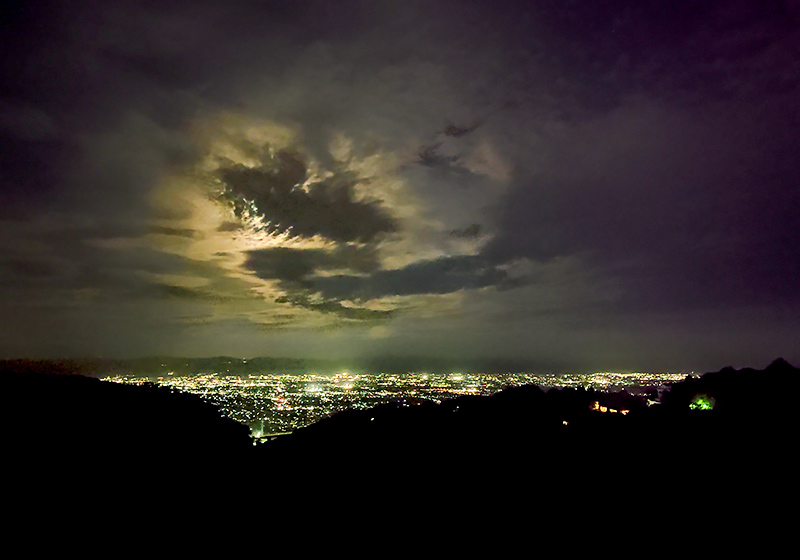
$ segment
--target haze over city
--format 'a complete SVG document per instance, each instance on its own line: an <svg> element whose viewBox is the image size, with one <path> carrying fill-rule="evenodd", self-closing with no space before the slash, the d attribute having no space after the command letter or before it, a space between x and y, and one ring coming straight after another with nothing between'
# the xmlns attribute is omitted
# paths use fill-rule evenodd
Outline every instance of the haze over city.
<svg viewBox="0 0 800 560"><path fill-rule="evenodd" d="M382 356L516 361L535 371L712 371L728 365L764 367L778 356L800 364L800 9L796 0L562 1L369 1L227 2L212 0L108 1L100 3L10 2L2 7L0 111L0 358L211 356L365 359Z"/></svg>

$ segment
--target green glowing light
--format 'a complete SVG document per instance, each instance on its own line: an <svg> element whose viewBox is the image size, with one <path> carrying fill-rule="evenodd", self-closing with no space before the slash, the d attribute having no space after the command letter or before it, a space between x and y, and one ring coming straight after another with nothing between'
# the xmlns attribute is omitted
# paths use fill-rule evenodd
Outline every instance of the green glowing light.
<svg viewBox="0 0 800 560"><path fill-rule="evenodd" d="M690 404L690 409L695 410L712 410L715 404L715 400L711 397L707 395L697 395Z"/></svg>

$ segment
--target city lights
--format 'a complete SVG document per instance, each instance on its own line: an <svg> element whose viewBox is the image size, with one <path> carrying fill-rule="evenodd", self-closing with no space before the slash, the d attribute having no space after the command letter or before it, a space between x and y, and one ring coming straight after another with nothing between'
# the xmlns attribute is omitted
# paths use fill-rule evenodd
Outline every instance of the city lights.
<svg viewBox="0 0 800 560"><path fill-rule="evenodd" d="M205 372L192 375L141 376L120 374L104 378L109 381L132 384L153 383L175 390L195 394L219 407L221 413L249 426L254 440L261 440L311 424L342 410L358 408L369 408L380 404L393 402L399 405L411 405L426 401L438 403L448 399L466 395L490 395L509 387L532 384L546 389L572 387L609 391L657 386L682 380L686 375L670 373L618 373L610 372L586 374L537 374L523 373L509 374L465 373L435 374L425 372L398 374L383 373L371 374L345 371L329 375L314 373L268 373L240 376Z"/></svg>

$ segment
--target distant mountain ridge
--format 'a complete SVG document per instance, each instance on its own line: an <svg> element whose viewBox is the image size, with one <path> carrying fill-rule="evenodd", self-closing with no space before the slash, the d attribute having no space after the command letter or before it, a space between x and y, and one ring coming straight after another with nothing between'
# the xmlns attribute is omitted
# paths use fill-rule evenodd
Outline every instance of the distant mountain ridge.
<svg viewBox="0 0 800 560"><path fill-rule="evenodd" d="M502 359L455 359L419 356L402 356L385 355L348 359L322 359L260 356L249 358L223 356L190 358L177 356L154 356L135 358L126 358L22 359L0 360L0 367L35 367L68 373L99 377L117 374L152 375L212 373L236 375L244 375L264 373L298 373L302 372L333 373L344 370L371 373L394 373L423 372L444 374L456 372L507 373L552 373L558 370L551 367L518 360Z"/></svg>
<svg viewBox="0 0 800 560"><path fill-rule="evenodd" d="M92 358L44 360L5 360L0 363L4 368L35 368L63 373L74 373L94 377L100 377L116 374L152 375L214 373L244 375L266 371L299 371L322 366L332 367L335 362L330 361L275 357L239 358L228 356L194 358L163 356L153 356L140 358L118 359Z"/></svg>

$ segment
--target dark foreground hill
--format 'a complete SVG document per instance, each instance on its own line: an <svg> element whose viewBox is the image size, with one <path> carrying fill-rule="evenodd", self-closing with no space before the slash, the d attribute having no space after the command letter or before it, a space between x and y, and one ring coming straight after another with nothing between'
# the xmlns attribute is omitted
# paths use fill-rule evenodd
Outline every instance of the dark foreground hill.
<svg viewBox="0 0 800 560"><path fill-rule="evenodd" d="M194 462L224 457L226 461L266 461L272 469L295 461L300 465L311 457L335 459L340 464L379 462L412 464L490 462L513 464L520 456L554 452L570 461L584 459L613 463L653 456L701 462L702 449L734 440L740 448L752 433L752 443L776 440L797 427L796 402L800 370L779 359L763 370L726 368L671 385L658 406L647 407L645 398L624 393L611 394L581 389L544 390L535 386L512 387L488 397L466 396L436 404L428 401L413 407L390 403L367 410L347 410L254 449L246 427L221 415L216 408L197 397L150 385L133 386L110 383L83 376L51 362L10 361L2 362L2 439L7 449L25 450L32 456L45 453L63 465L80 463L82 456L105 465L140 463Z"/></svg>
<svg viewBox="0 0 800 560"><path fill-rule="evenodd" d="M217 408L195 396L171 391L154 385L134 386L111 383L80 375L57 363L21 361L3 361L0 382L3 397L0 406L2 438L0 444L8 457L13 457L14 465L29 472L40 470L51 476L66 473L131 473L143 468L148 474L162 468L171 472L217 461L222 457L238 460L251 444L248 427L221 416Z"/></svg>
<svg viewBox="0 0 800 560"><path fill-rule="evenodd" d="M534 386L510 388L488 397L462 397L447 402L407 407L389 404L367 410L343 412L256 449L266 462L280 463L314 489L342 483L356 499L378 494L377 504L396 503L401 508L424 497L435 503L420 502L412 509L463 508L496 511L514 504L531 514L573 517L578 513L595 517L613 511L624 516L643 514L676 520L723 513L751 520L754 511L769 511L797 495L796 441L798 424L795 387L800 377L800 370L778 360L764 370L724 370L674 384L661 405L646 407L644 401L626 394L607 395L579 389L543 390ZM713 402L713 408L700 407L700 402Z"/></svg>
<svg viewBox="0 0 800 560"><path fill-rule="evenodd" d="M565 508L586 501L638 504L693 501L719 503L733 496L786 497L795 486L797 461L794 450L798 424L795 400L800 370L779 359L764 370L728 368L674 384L658 406L647 407L644 398L622 393L612 395L579 389L545 390L532 386L510 388L488 397L463 397L443 402L406 406L387 404L368 410L348 410L268 443L254 446L246 427L221 416L215 407L193 396L153 386L119 385L56 370L50 363L4 362L2 376L2 449L12 490L26 502L35 494L82 500L98 495L115 503L132 503L142 499L180 503L202 495L198 511L209 513L236 505L267 512L300 503L322 516L367 506L422 512L456 502L466 507L506 507L511 503Z"/></svg>

